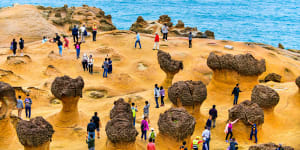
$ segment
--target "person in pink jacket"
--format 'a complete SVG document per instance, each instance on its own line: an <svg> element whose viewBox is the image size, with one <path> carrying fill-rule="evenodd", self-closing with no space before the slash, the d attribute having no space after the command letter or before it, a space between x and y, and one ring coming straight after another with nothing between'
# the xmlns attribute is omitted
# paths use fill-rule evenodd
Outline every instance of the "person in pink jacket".
<svg viewBox="0 0 300 150"><path fill-rule="evenodd" d="M229 133L230 135L230 141L232 139L233 133L232 132L233 124L234 124L240 119L236 119L236 120L232 122L231 122L229 119L224 131L226 134L226 138L225 139L227 143L229 141L227 140L228 138Z"/></svg>
<svg viewBox="0 0 300 150"><path fill-rule="evenodd" d="M145 116L141 123L141 133L142 131L141 139L143 139L143 135L146 142L147 138L147 132L149 129L148 123L147 120L147 116Z"/></svg>

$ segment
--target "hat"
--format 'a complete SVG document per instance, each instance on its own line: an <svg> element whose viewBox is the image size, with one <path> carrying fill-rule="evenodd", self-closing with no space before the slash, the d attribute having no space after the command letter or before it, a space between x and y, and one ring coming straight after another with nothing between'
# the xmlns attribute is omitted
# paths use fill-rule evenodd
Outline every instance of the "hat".
<svg viewBox="0 0 300 150"><path fill-rule="evenodd" d="M200 139L200 136L196 136L196 139Z"/></svg>
<svg viewBox="0 0 300 150"><path fill-rule="evenodd" d="M155 32L155 34L158 34L158 32Z"/></svg>
<svg viewBox="0 0 300 150"><path fill-rule="evenodd" d="M154 131L154 128L151 128L151 131Z"/></svg>

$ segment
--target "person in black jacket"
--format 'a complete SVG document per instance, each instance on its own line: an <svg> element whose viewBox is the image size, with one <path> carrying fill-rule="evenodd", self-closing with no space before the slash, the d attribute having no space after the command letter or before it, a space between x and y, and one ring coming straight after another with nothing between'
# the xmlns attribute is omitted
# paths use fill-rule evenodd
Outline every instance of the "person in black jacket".
<svg viewBox="0 0 300 150"><path fill-rule="evenodd" d="M15 40L14 38L11 44L12 44L11 47L12 45L13 55L16 56L17 44L17 42Z"/></svg>
<svg viewBox="0 0 300 150"><path fill-rule="evenodd" d="M77 42L78 42L78 29L75 24L74 27L72 30L72 34L74 43ZM76 42L75 40L76 38Z"/></svg>
<svg viewBox="0 0 300 150"><path fill-rule="evenodd" d="M212 118L213 128L215 128L216 118L218 117L216 107L216 105L213 105L211 109L209 110L209 114Z"/></svg>
<svg viewBox="0 0 300 150"><path fill-rule="evenodd" d="M23 56L24 42L24 41L21 37L19 43L19 44L21 56Z"/></svg>
<svg viewBox="0 0 300 150"><path fill-rule="evenodd" d="M233 105L236 105L238 101L239 93L242 92L239 88L239 84L236 84L236 86L233 90L231 95L234 95L234 100Z"/></svg>
<svg viewBox="0 0 300 150"><path fill-rule="evenodd" d="M56 36L53 40L54 43L58 41L60 41L60 37L58 33L56 33Z"/></svg>

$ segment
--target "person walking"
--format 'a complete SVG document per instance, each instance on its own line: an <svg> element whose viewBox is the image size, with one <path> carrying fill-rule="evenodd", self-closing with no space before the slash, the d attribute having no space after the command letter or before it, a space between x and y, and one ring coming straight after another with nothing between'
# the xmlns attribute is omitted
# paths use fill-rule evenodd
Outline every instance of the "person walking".
<svg viewBox="0 0 300 150"><path fill-rule="evenodd" d="M256 124L251 122L249 120L247 121L251 124L251 128L250 139L248 140L252 140L253 135L255 138L255 142L257 145L257 140L258 142L257 137L257 128Z"/></svg>
<svg viewBox="0 0 300 150"><path fill-rule="evenodd" d="M165 90L163 88L163 86L161 86L160 89L161 105L160 104L161 107L165 105L164 104Z"/></svg>
<svg viewBox="0 0 300 150"><path fill-rule="evenodd" d="M108 74L111 74L112 72L112 62L111 58L108 58Z"/></svg>
<svg viewBox="0 0 300 150"><path fill-rule="evenodd" d="M29 98L29 94L27 94L27 96L24 101L25 105L25 108L26 118L29 118L30 120L31 116L31 109L32 101L30 97Z"/></svg>
<svg viewBox="0 0 300 150"><path fill-rule="evenodd" d="M153 50L156 50L154 49L159 50L159 36L157 32L155 34L155 38L154 43L155 41L154 45Z"/></svg>
<svg viewBox="0 0 300 150"><path fill-rule="evenodd" d="M84 44L85 40L85 36L87 36L87 33L85 25L84 25L80 28L81 34L81 42L83 42Z"/></svg>
<svg viewBox="0 0 300 150"><path fill-rule="evenodd" d="M82 59L82 64L84 72L85 70L89 70L88 67L88 59L89 59L86 53L84 53Z"/></svg>
<svg viewBox="0 0 300 150"><path fill-rule="evenodd" d="M149 111L150 105L148 101L145 101L145 105L143 109L143 113L144 117L147 117L148 119L148 123L150 123L150 120L149 117L150 119L149 115Z"/></svg>
<svg viewBox="0 0 300 150"><path fill-rule="evenodd" d="M62 56L62 49L63 47L62 46L63 44L59 39L57 43L59 50L59 55Z"/></svg>
<svg viewBox="0 0 300 150"><path fill-rule="evenodd" d="M135 103L132 103L132 107L131 108L133 115L133 124L135 127L136 116L136 112L138 112L137 106L135 106Z"/></svg>
<svg viewBox="0 0 300 150"><path fill-rule="evenodd" d="M96 127L97 135L98 139L100 139L100 128L102 127L100 119L97 115L97 112L94 112L94 116L92 117L93 123L94 123Z"/></svg>
<svg viewBox="0 0 300 150"><path fill-rule="evenodd" d="M23 102L20 95L19 97L18 95L17 105L16 106L18 110L18 117L21 118L22 110L24 109Z"/></svg>
<svg viewBox="0 0 300 150"><path fill-rule="evenodd" d="M13 52L13 56L16 56L17 44L17 43L14 38L13 41L11 43L11 48Z"/></svg>
<svg viewBox="0 0 300 150"><path fill-rule="evenodd" d="M90 139L92 135L94 137L95 137L95 133L96 127L95 122L94 124L93 119L91 119L89 124L87 126L87 134Z"/></svg>
<svg viewBox="0 0 300 150"><path fill-rule="evenodd" d="M82 42L76 42L76 44L74 44L76 51L76 58L79 59L80 57L80 50Z"/></svg>
<svg viewBox="0 0 300 150"><path fill-rule="evenodd" d="M64 50L66 48L70 49L69 46L69 41L66 36L63 36L64 42Z"/></svg>
<svg viewBox="0 0 300 150"><path fill-rule="evenodd" d="M169 28L168 27L166 23L165 23L162 28L163 38L163 40L167 41L168 31Z"/></svg>
<svg viewBox="0 0 300 150"><path fill-rule="evenodd" d="M93 135L89 136L91 137L86 137L86 142L88 145L88 150L95 150L95 139Z"/></svg>
<svg viewBox="0 0 300 150"><path fill-rule="evenodd" d="M96 23L93 23L92 29L93 31L92 30L93 37L93 41L96 41L97 29Z"/></svg>
<svg viewBox="0 0 300 150"><path fill-rule="evenodd" d="M232 122L231 122L229 119L224 131L226 134L226 138L225 139L228 144L228 140L227 140L230 133L230 137L228 138L232 139L233 134L232 130L233 128L233 124L234 124L240 119L236 119L236 120Z"/></svg>
<svg viewBox="0 0 300 150"><path fill-rule="evenodd" d="M60 37L58 33L56 33L55 35L55 39L54 37L53 40L54 43L60 40Z"/></svg>
<svg viewBox="0 0 300 150"><path fill-rule="evenodd" d="M20 55L23 56L24 42L25 41L21 38L20 37L19 43L20 51Z"/></svg>
<svg viewBox="0 0 300 150"><path fill-rule="evenodd" d="M237 143L235 138L233 138L230 143L229 150L238 150L238 143Z"/></svg>
<svg viewBox="0 0 300 150"><path fill-rule="evenodd" d="M154 132L154 128L151 128L151 131L148 138L151 139L152 139L153 143L155 143L156 133Z"/></svg>
<svg viewBox="0 0 300 150"><path fill-rule="evenodd" d="M78 29L76 25L75 24L72 30L73 42L75 42L73 43L78 42Z"/></svg>
<svg viewBox="0 0 300 150"><path fill-rule="evenodd" d="M141 123L141 131L142 133L141 138L142 140L144 136L145 142L147 139L147 131L149 130L148 121L147 123L147 118L145 115L144 118Z"/></svg>
<svg viewBox="0 0 300 150"><path fill-rule="evenodd" d="M205 138L205 142L203 142L203 149L209 150L209 144L211 137L210 127L206 126L205 125L205 129L202 133L202 136L204 140Z"/></svg>
<svg viewBox="0 0 300 150"><path fill-rule="evenodd" d="M105 61L104 61L102 66L104 70L103 73L103 78L107 78L108 68L109 67L108 63L108 59L106 58L105 57Z"/></svg>
<svg viewBox="0 0 300 150"><path fill-rule="evenodd" d="M158 99L160 95L159 92L160 94L159 89L159 88L157 84L155 84L154 92L154 96L156 104L156 108L159 108Z"/></svg>
<svg viewBox="0 0 300 150"><path fill-rule="evenodd" d="M153 140L155 139L149 138L149 143L147 145L147 150L157 150L155 148L155 144Z"/></svg>
<svg viewBox="0 0 300 150"><path fill-rule="evenodd" d="M238 101L239 93L242 92L239 88L239 84L236 84L236 86L233 90L231 95L234 95L234 100L233 105L236 105Z"/></svg>
<svg viewBox="0 0 300 150"><path fill-rule="evenodd" d="M93 74L93 66L94 60L91 54L88 59L88 69L90 74Z"/></svg>
<svg viewBox="0 0 300 150"><path fill-rule="evenodd" d="M190 32L189 35L188 40L189 38L189 48L192 48L192 32Z"/></svg>
<svg viewBox="0 0 300 150"><path fill-rule="evenodd" d="M212 127L215 128L216 126L216 119L218 116L217 110L216 109L216 105L213 105L211 109L209 110L209 114L212 118L211 117L213 125Z"/></svg>
<svg viewBox="0 0 300 150"><path fill-rule="evenodd" d="M136 31L136 36L135 47L135 49L138 42L141 50L140 36L141 35L137 32Z"/></svg>
<svg viewBox="0 0 300 150"><path fill-rule="evenodd" d="M211 129L212 123L212 116L209 116L209 117L206 123L206 128L207 126L210 130Z"/></svg>
<svg viewBox="0 0 300 150"><path fill-rule="evenodd" d="M197 136L193 141L191 145L191 149L194 150L200 150L200 143L203 141L201 141L199 136Z"/></svg>

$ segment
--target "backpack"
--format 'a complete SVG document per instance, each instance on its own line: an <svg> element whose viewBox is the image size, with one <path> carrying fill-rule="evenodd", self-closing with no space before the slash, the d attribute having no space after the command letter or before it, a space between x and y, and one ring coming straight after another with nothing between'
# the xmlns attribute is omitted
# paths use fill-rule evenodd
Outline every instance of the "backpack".
<svg viewBox="0 0 300 150"><path fill-rule="evenodd" d="M141 130L144 131L145 126L143 122L141 125Z"/></svg>
<svg viewBox="0 0 300 150"><path fill-rule="evenodd" d="M95 125L91 123L88 125L88 131L90 132L94 132L95 130Z"/></svg>
<svg viewBox="0 0 300 150"><path fill-rule="evenodd" d="M152 133L151 131L150 138L155 139L155 135L153 131Z"/></svg>

